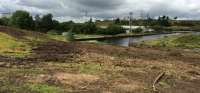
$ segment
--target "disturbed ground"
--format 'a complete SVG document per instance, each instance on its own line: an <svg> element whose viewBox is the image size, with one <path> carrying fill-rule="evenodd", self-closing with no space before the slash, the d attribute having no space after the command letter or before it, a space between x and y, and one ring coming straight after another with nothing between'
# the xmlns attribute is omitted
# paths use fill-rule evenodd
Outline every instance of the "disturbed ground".
<svg viewBox="0 0 200 93"><path fill-rule="evenodd" d="M166 73L164 77L157 85L157 87L160 93L200 93L200 66L199 62L200 58L200 54L192 52L170 49L139 48L131 48L103 45L76 43L52 42L47 42L49 43L39 45L39 46L33 49L33 55L29 57L22 59L17 59L1 57L1 63L0 67L1 71L1 81L8 79L7 81L12 84L9 86L15 87L15 84L25 84L23 87L28 87L27 90L19 90L22 91L30 91L31 89L27 84L44 84L48 86L55 87L55 92L59 92L80 93L153 93L152 86L153 82L158 75L162 72ZM3 92L15 91L11 89L1 89L2 93ZM36 89L32 89L33 92L35 91L41 93L41 91ZM1 87L5 86L3 83ZM38 85L33 87L40 86Z"/></svg>
<svg viewBox="0 0 200 93"><path fill-rule="evenodd" d="M156 87L159 93L200 93L200 53L196 51L179 49L159 48L139 47L123 47L107 45L102 45L86 43L75 42L69 43L58 41L50 41L43 43L39 44L32 49L32 53L28 56L23 58L19 58L0 56L0 93L153 93L155 92L152 87L152 85L156 78L159 74L165 72L165 75L156 83Z"/></svg>

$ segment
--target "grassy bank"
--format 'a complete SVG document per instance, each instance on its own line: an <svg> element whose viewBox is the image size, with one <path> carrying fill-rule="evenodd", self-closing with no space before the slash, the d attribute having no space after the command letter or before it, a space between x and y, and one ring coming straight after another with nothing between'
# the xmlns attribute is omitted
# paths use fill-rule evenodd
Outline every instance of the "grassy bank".
<svg viewBox="0 0 200 93"><path fill-rule="evenodd" d="M166 37L156 40L145 41L142 43L140 44L145 45L155 46L166 47L173 47L188 48L192 48L190 49L196 48L200 48L200 35L196 35L188 34L186 35L176 36L172 36Z"/></svg>

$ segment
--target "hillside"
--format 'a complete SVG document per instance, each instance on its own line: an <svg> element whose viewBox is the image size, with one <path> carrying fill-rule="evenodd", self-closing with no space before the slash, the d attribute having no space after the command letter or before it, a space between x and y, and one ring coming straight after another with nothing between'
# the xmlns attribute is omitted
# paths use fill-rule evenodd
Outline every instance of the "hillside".
<svg viewBox="0 0 200 93"><path fill-rule="evenodd" d="M0 59L0 93L154 93L152 85L156 78L161 73L165 73L161 79L156 84L157 90L161 93L200 93L200 80L200 53L192 51L173 48L169 48L131 47L123 47L108 45L101 45L88 43L74 42L66 42L54 40L44 34L5 27L0 27L0 39L3 44L0 45L1 46ZM15 57L15 54L26 55L26 56ZM9 54L5 53L4 50L12 51ZM14 48L10 47L14 45Z"/></svg>

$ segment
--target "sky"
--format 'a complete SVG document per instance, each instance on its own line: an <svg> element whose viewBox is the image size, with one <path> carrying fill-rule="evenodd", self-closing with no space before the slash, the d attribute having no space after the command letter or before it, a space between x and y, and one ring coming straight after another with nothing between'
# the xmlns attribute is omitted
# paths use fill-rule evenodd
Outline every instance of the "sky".
<svg viewBox="0 0 200 93"><path fill-rule="evenodd" d="M73 19L77 19L83 16L87 13L89 17L100 18L114 18L118 17L122 18L128 16L129 12L133 12L133 16L136 18L141 16L150 15L151 17L155 17L163 15L168 15L172 17L176 16L180 19L200 19L200 0L0 0L0 13L15 12L13 11L20 10L25 10L29 12L33 15L39 14L41 15L49 13L52 13L55 19L57 19L61 21Z"/></svg>

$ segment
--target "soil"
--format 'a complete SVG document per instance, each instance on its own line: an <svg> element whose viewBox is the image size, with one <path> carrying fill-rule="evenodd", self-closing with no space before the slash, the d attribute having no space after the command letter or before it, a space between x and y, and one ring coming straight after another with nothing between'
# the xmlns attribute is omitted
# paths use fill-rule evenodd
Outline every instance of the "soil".
<svg viewBox="0 0 200 93"><path fill-rule="evenodd" d="M81 74L76 75L77 72L70 71L70 73L61 72L53 70L53 77L56 77L59 82L62 83L72 84L74 90L72 93L153 93L152 86L153 82L158 75L162 72L166 72L166 74L157 86L160 93L200 93L200 54L192 51L185 51L181 49L165 49L161 48L139 47L124 47L108 45L102 45L87 43L73 42L69 43L58 41L45 42L47 43L40 44L36 47L32 49L33 54L25 58L16 58L0 56L0 62L8 62L12 63L11 66L16 65L32 63L39 64L42 62L46 62L67 63L71 64L72 63L84 64L91 63L97 64L104 65L114 66L114 71L110 70L106 70L101 76ZM19 35L23 35L23 33L16 33L10 32L9 30L3 29L8 34L20 38ZM113 76L109 80L102 78L104 74ZM80 89L80 85L79 87L78 84L83 85L83 91L75 91L76 89ZM84 85L84 82L88 83L92 82L91 85ZM6 67L5 65L1 65L1 67ZM46 77L50 77L52 76L47 75ZM70 82L66 80L72 81Z"/></svg>

